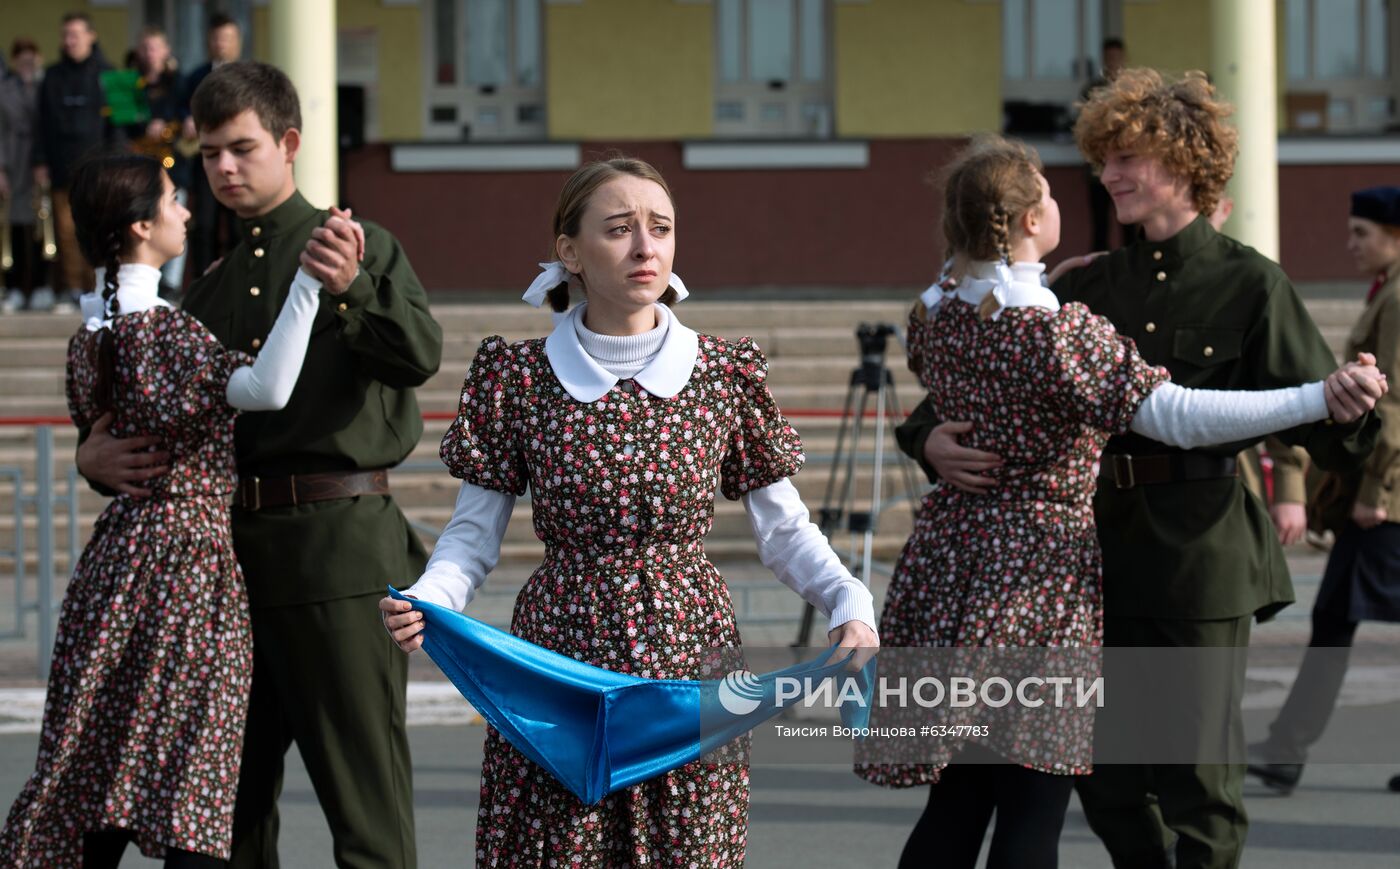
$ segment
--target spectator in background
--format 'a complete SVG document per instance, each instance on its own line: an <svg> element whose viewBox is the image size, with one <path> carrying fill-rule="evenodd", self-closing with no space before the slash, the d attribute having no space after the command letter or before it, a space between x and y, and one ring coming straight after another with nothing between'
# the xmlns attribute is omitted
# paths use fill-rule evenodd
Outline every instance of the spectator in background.
<svg viewBox="0 0 1400 869"><path fill-rule="evenodd" d="M67 13L62 18L62 58L47 69L39 90L38 109L39 127L33 150L33 176L38 187L51 187L58 259L54 276L55 314L76 312L76 295L94 287L94 272L78 248L69 200L68 184L73 167L89 152L113 145L121 138L103 113L105 101L99 75L112 68L103 55L90 17L84 13Z"/></svg>
<svg viewBox="0 0 1400 869"><path fill-rule="evenodd" d="M1111 198L1091 166L1087 166L1089 182L1088 186L1092 233L1091 251L1105 251L1110 249L1110 222L1113 212ZM1102 45L1102 63L1100 71L1085 85L1080 95L1081 102L1086 103L1094 91L1112 82L1124 67L1126 57L1124 43L1121 39L1114 37L1105 40ZM1120 244L1126 244L1129 240L1127 227L1119 224Z"/></svg>
<svg viewBox="0 0 1400 869"><path fill-rule="evenodd" d="M211 190L202 163L196 160L190 169L193 223L188 254L193 277L199 277L237 241L233 212L219 202ZM197 133L190 111L190 102L195 91L212 70L226 63L238 60L242 53L242 35L238 23L227 14L217 13L210 17L207 32L207 61L190 72L185 81L182 115L184 124L182 139L197 139Z"/></svg>
<svg viewBox="0 0 1400 869"><path fill-rule="evenodd" d="M1 206L8 211L13 265L5 274L0 310L9 313L22 309L46 309L53 304L52 290L45 285L47 274L33 203L32 153L37 129L38 94L43 75L42 57L33 39L22 37L15 40L10 51L11 69L0 74L0 197L8 200Z"/></svg>
<svg viewBox="0 0 1400 869"><path fill-rule="evenodd" d="M1400 622L1400 489L1400 414L1393 401L1383 400L1377 405L1381 420L1380 441L1364 466L1351 474L1327 474L1311 505L1316 524L1337 534L1312 610L1310 647L1288 697L1263 742L1251 747L1250 773L1281 794L1291 793L1301 778L1309 749L1323 735L1342 687L1355 634L1361 621ZM1345 352L1372 352L1381 371L1392 378L1400 377L1400 186L1370 188L1352 193L1347 248L1361 274L1372 280L1362 312L1346 341ZM1399 776L1391 781L1391 790L1400 790Z"/></svg>
<svg viewBox="0 0 1400 869"><path fill-rule="evenodd" d="M177 200L185 207L189 197L192 169L190 160L180 147L181 140L190 141L183 134L185 87L165 31L158 26L150 25L143 29L135 50L135 67L141 74L151 116L148 122L127 127L124 132L132 141L134 150L159 160L167 171L176 189ZM168 298L177 297L182 286L186 256L183 252L162 266L162 296Z"/></svg>

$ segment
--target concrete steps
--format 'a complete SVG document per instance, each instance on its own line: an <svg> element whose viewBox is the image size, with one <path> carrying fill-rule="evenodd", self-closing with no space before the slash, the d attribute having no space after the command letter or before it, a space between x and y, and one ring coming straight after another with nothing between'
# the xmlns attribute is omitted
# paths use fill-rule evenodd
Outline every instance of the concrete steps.
<svg viewBox="0 0 1400 869"><path fill-rule="evenodd" d="M908 307L904 301L688 302L681 309L688 326L728 338L752 336L772 362L769 384L780 406L793 412L792 421L803 437L810 464L794 481L813 512L821 505L850 374L859 361L854 329L859 322L888 322L903 325ZM20 314L0 318L0 416L68 416L63 392L66 345L79 323L76 315ZM425 413L454 413L463 377L480 340L492 333L514 340L545 334L551 329L549 315L518 304L458 304L433 308L445 335L442 369L417 393ZM423 437L408 459L410 468L394 474L395 495L411 519L438 529L449 515L458 483L446 474L436 459L447 420L427 420ZM751 558L755 550L741 506L720 499L707 549L715 557ZM1336 352L1362 308L1359 300L1308 300L1308 309ZM0 467L20 467L28 492L33 490L34 443L32 428L0 426ZM533 537L528 500L518 505L502 550L506 561L528 563L541 557L542 545ZM894 558L910 527L909 511L894 507L885 513L877 546L877 557ZM901 347L892 340L888 360L906 413L921 398L916 382L904 365ZM79 530L83 541L107 500L79 485ZM54 427L56 474L67 474L77 436L68 424ZM13 490L0 482L0 550L11 546L14 538ZM886 496L905 491L897 466L888 464L883 481ZM857 510L870 491L871 471L863 465L856 481ZM57 517L57 541L65 541L67 514ZM861 447L866 456L873 450L873 431ZM34 518L24 520L32 541ZM894 455L892 431L885 448Z"/></svg>

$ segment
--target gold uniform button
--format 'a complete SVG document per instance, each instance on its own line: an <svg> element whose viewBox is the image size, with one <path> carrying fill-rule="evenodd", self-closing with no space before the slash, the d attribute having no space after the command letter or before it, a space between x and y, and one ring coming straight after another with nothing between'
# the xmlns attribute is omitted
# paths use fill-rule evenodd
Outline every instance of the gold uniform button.
<svg viewBox="0 0 1400 869"><path fill-rule="evenodd" d="M1215 350L1210 346L1206 346L1203 351L1203 355L1208 358L1213 356Z"/></svg>
<svg viewBox="0 0 1400 869"><path fill-rule="evenodd" d="M261 347L262 343L261 339L254 338L251 343L253 349L258 349Z"/></svg>
<svg viewBox="0 0 1400 869"><path fill-rule="evenodd" d="M1153 259L1157 261L1162 260L1163 256L1162 251L1158 250L1153 252Z"/></svg>
<svg viewBox="0 0 1400 869"><path fill-rule="evenodd" d="M337 305L337 310L341 312L345 312L348 308L347 304L342 302Z"/></svg>
<svg viewBox="0 0 1400 869"><path fill-rule="evenodd" d="M265 252L263 248L259 247L254 249L253 253L255 257L259 258L263 257Z"/></svg>
<svg viewBox="0 0 1400 869"><path fill-rule="evenodd" d="M1145 327L1145 330L1149 333L1154 333L1157 329L1157 325L1153 322L1148 322Z"/></svg>
<svg viewBox="0 0 1400 869"><path fill-rule="evenodd" d="M254 297L258 297L260 294L260 287L254 286L249 289L250 296Z"/></svg>
<svg viewBox="0 0 1400 869"><path fill-rule="evenodd" d="M258 237L261 235L262 231L261 227L256 226L251 229L251 233L253 237Z"/></svg>
<svg viewBox="0 0 1400 869"><path fill-rule="evenodd" d="M1167 273L1164 271L1160 271L1156 274L1156 278L1159 282L1163 282L1167 280Z"/></svg>

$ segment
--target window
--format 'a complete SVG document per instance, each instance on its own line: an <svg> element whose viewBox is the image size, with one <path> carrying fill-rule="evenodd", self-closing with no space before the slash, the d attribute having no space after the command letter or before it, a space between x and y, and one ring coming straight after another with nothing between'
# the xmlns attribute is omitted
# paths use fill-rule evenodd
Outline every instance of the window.
<svg viewBox="0 0 1400 869"><path fill-rule="evenodd" d="M828 0L716 0L717 74L714 132L719 136L828 138L833 130L829 77Z"/></svg>
<svg viewBox="0 0 1400 869"><path fill-rule="evenodd" d="M1072 104L1079 98L1082 88L1099 72L1101 48L1105 31L1105 13L1115 0L1003 0L1002 40L1003 88L1008 131L1023 133L1051 133L1068 126Z"/></svg>
<svg viewBox="0 0 1400 869"><path fill-rule="evenodd" d="M541 0L434 0L430 14L424 16L427 53L425 116L425 138L459 140L499 140L544 138L543 56Z"/></svg>
<svg viewBox="0 0 1400 869"><path fill-rule="evenodd" d="M1291 127L1302 130L1323 128L1335 132L1357 132L1383 130L1396 119L1396 79L1390 56L1395 23L1388 14L1387 0L1286 0L1283 8L1288 99L1291 105L1302 106L1315 99L1321 112L1290 111Z"/></svg>

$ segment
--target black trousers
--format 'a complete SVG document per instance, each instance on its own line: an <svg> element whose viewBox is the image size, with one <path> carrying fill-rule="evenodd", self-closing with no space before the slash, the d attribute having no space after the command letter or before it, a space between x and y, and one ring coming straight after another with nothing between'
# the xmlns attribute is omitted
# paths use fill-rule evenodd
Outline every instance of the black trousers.
<svg viewBox="0 0 1400 869"><path fill-rule="evenodd" d="M10 228L13 259L12 267L5 273L4 287L20 289L27 302L32 296L35 289L46 284L48 275L47 264L42 255L42 243L36 225L11 224Z"/></svg>
<svg viewBox="0 0 1400 869"><path fill-rule="evenodd" d="M1308 748L1320 739L1333 712L1348 667L1350 650L1359 624L1336 611L1321 611L1315 607L1312 613L1312 629L1309 646L1298 675L1277 718L1270 726L1270 734L1265 747L1265 754L1270 762L1285 763L1305 763Z"/></svg>
<svg viewBox="0 0 1400 869"><path fill-rule="evenodd" d="M900 869L975 869L988 826L996 816L986 869L1057 869L1058 845L1075 777L1038 772L1002 761L986 749L970 745L944 770L939 782L930 786L927 806L906 843L899 865Z"/></svg>
<svg viewBox="0 0 1400 869"><path fill-rule="evenodd" d="M113 829L84 834L82 869L116 869L119 865L125 849L132 839L132 834L124 830ZM227 865L225 861L208 855L173 848L169 848L164 859L164 869L220 869Z"/></svg>

